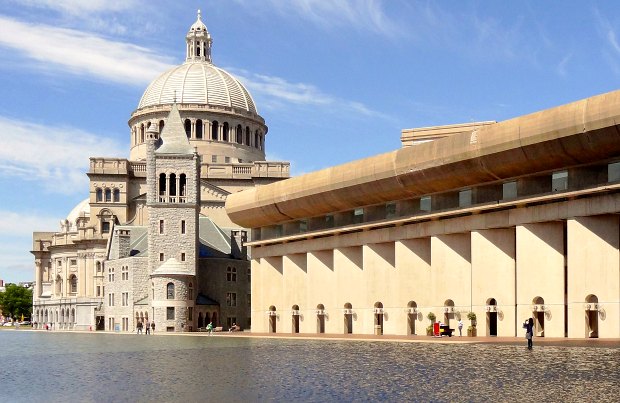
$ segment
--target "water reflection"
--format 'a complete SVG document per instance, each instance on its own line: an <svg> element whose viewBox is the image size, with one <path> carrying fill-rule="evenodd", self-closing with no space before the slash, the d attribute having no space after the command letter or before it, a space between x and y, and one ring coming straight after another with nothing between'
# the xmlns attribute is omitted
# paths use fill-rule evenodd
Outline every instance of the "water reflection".
<svg viewBox="0 0 620 403"><path fill-rule="evenodd" d="M83 401L100 402L123 401L302 401L307 402L342 401L518 401L610 401L620 396L620 349L540 346L529 352L524 346L498 345L435 344L288 340L219 337L192 337L176 336L154 337L130 335L0 331L3 353L0 357L0 382L3 401Z"/></svg>

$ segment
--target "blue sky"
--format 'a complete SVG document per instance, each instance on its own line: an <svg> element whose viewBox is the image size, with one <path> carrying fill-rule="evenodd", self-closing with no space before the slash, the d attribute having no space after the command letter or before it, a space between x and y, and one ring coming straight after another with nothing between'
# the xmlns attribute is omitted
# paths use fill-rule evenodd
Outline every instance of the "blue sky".
<svg viewBox="0 0 620 403"><path fill-rule="evenodd" d="M291 161L294 176L398 148L400 129L487 120L499 121L617 89L620 82L620 2L528 1L517 2L380 0L210 0L206 1L120 0L2 0L0 10L0 278L12 282L33 280L32 231L58 231L60 222L78 202L87 197L88 183L86 174L89 156L128 157L129 145L128 120L149 82L169 67L184 62L185 35L199 8L213 37L213 63L233 73L246 84L269 128L266 146L268 159Z"/></svg>

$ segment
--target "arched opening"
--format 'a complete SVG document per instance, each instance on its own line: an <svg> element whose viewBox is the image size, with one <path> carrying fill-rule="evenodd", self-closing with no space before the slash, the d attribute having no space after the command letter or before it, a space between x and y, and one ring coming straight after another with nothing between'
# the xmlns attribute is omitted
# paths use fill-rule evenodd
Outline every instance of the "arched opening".
<svg viewBox="0 0 620 403"><path fill-rule="evenodd" d="M598 322L599 312L598 296L590 294L586 298L585 310L586 330L586 338L599 338L599 326Z"/></svg>
<svg viewBox="0 0 620 403"><path fill-rule="evenodd" d="M111 189L107 188L105 190L105 202L111 202L112 198L112 194Z"/></svg>
<svg viewBox="0 0 620 403"><path fill-rule="evenodd" d="M214 140L218 140L218 125L219 127L218 121L214 121L212 122L211 133L211 139Z"/></svg>
<svg viewBox="0 0 620 403"><path fill-rule="evenodd" d="M255 131L254 140L254 147L257 148L259 147L259 137L258 130Z"/></svg>
<svg viewBox="0 0 620 403"><path fill-rule="evenodd" d="M318 304L317 307L317 333L325 333L325 318L326 314L325 313L325 309L323 304Z"/></svg>
<svg viewBox="0 0 620 403"><path fill-rule="evenodd" d="M375 302L374 307L374 325L375 335L382 335L383 333L384 312L383 305L381 302Z"/></svg>
<svg viewBox="0 0 620 403"><path fill-rule="evenodd" d="M120 190L118 189L114 189L113 194L113 201L116 202L120 202Z"/></svg>
<svg viewBox="0 0 620 403"><path fill-rule="evenodd" d="M344 304L344 333L347 334L352 334L353 332L353 313L352 304L348 302Z"/></svg>
<svg viewBox="0 0 620 403"><path fill-rule="evenodd" d="M172 300L175 299L175 287L173 283L171 282L167 284L167 298L168 300Z"/></svg>
<svg viewBox="0 0 620 403"><path fill-rule="evenodd" d="M414 301L409 301L407 305L407 334L410 335L416 335L416 329L415 324L417 317L418 314L417 309L417 303Z"/></svg>
<svg viewBox="0 0 620 403"><path fill-rule="evenodd" d="M101 188L97 188L96 191L96 202L102 202L103 200L103 190Z"/></svg>
<svg viewBox="0 0 620 403"><path fill-rule="evenodd" d="M75 309L71 309L71 313L70 320L71 325L75 324Z"/></svg>
<svg viewBox="0 0 620 403"><path fill-rule="evenodd" d="M229 125L226 121L223 125L223 141L228 142L229 140Z"/></svg>
<svg viewBox="0 0 620 403"><path fill-rule="evenodd" d="M170 174L169 181L169 192L170 202L175 203L176 203L177 189L177 183L176 178L177 180L176 174Z"/></svg>
<svg viewBox="0 0 620 403"><path fill-rule="evenodd" d="M276 321L277 319L277 314L276 307L272 305L272 306L269 307L268 315L269 321L269 330L268 328L269 333L276 333L277 329Z"/></svg>
<svg viewBox="0 0 620 403"><path fill-rule="evenodd" d="M236 128L236 143L240 144L242 143L243 131L242 127L239 123Z"/></svg>
<svg viewBox="0 0 620 403"><path fill-rule="evenodd" d="M202 312L199 312L198 316L198 320L197 325L199 329L202 329L204 326L204 320Z"/></svg>
<svg viewBox="0 0 620 403"><path fill-rule="evenodd" d="M165 124L164 120L160 120L158 126L158 131L161 136L161 134L164 128Z"/></svg>
<svg viewBox="0 0 620 403"><path fill-rule="evenodd" d="M299 306L297 305L293 305L292 308L292 333L299 333L299 327L300 317Z"/></svg>
<svg viewBox="0 0 620 403"><path fill-rule="evenodd" d="M190 138L191 136L191 121L188 119L187 118L184 122L184 126L187 138Z"/></svg>
<svg viewBox="0 0 620 403"><path fill-rule="evenodd" d="M532 316L534 320L534 331L537 337L544 337L545 313L544 298L538 296L533 299L533 312Z"/></svg>
<svg viewBox="0 0 620 403"><path fill-rule="evenodd" d="M61 296L62 294L62 279L59 274L56 278L56 294L57 296Z"/></svg>
<svg viewBox="0 0 620 403"><path fill-rule="evenodd" d="M180 198L179 202L181 203L185 203L187 194L186 193L187 189L186 188L187 183L187 179L185 174L181 174L179 179L180 193Z"/></svg>
<svg viewBox="0 0 620 403"><path fill-rule="evenodd" d="M200 57L201 55L201 48L199 44L196 48L196 56Z"/></svg>
<svg viewBox="0 0 620 403"><path fill-rule="evenodd" d="M250 128L247 126L246 125L245 132L245 145L250 146Z"/></svg>
<svg viewBox="0 0 620 403"><path fill-rule="evenodd" d="M455 318L455 313L454 304L453 300L449 299L444 302L444 317L443 324L446 326L450 327L450 320Z"/></svg>
<svg viewBox="0 0 620 403"><path fill-rule="evenodd" d="M165 201L166 193L166 175L162 172L159 176L159 202L163 202Z"/></svg>
<svg viewBox="0 0 620 403"><path fill-rule="evenodd" d="M197 119L195 124L196 126L196 138L201 139L202 139L203 135L203 122L201 119Z"/></svg>
<svg viewBox="0 0 620 403"><path fill-rule="evenodd" d="M489 298L486 303L487 307L486 308L487 314L486 312L487 334L490 336L497 336L497 325L498 321L497 302L495 298Z"/></svg>
<svg viewBox="0 0 620 403"><path fill-rule="evenodd" d="M217 312L213 312L212 315L211 320L213 324L214 327L218 327L219 325L218 321L218 317Z"/></svg>
<svg viewBox="0 0 620 403"><path fill-rule="evenodd" d="M140 142L143 143L144 143L145 139L145 131L144 124L141 124L140 129Z"/></svg>

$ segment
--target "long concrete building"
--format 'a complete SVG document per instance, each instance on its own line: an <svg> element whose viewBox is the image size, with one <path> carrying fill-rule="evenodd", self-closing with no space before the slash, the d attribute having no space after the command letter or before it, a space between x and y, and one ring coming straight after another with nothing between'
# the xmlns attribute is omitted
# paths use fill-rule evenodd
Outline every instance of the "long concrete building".
<svg viewBox="0 0 620 403"><path fill-rule="evenodd" d="M534 317L536 336L582 338L620 338L620 123L620 90L505 121L402 130L402 149L229 195L225 203L228 216L239 226L252 229L252 240L246 244L252 251L252 332L425 335L431 313L454 329L456 319L476 315L475 328L479 336L521 336L523 320Z"/></svg>

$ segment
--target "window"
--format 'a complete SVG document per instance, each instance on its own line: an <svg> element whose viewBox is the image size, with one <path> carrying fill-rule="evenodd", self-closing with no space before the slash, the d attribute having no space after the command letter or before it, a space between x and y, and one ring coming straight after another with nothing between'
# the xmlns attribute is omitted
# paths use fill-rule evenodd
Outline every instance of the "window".
<svg viewBox="0 0 620 403"><path fill-rule="evenodd" d="M385 217L388 219L395 217L397 212L397 208L396 203L390 202L392 203L386 203L385 208Z"/></svg>
<svg viewBox="0 0 620 403"><path fill-rule="evenodd" d="M354 210L353 215L353 222L356 223L362 223L364 220L364 209L362 208L358 208Z"/></svg>
<svg viewBox="0 0 620 403"><path fill-rule="evenodd" d="M101 297L101 286L97 286L96 289L96 295L97 297Z"/></svg>
<svg viewBox="0 0 620 403"><path fill-rule="evenodd" d="M202 120L198 119L195 124L196 138L201 139L202 139L203 135L203 124Z"/></svg>
<svg viewBox="0 0 620 403"><path fill-rule="evenodd" d="M73 293L77 293L77 278L75 275L71 275L69 278L70 288L70 292Z"/></svg>
<svg viewBox="0 0 620 403"><path fill-rule="evenodd" d="M428 212L431 211L431 196L425 196L420 199L420 210Z"/></svg>
<svg viewBox="0 0 620 403"><path fill-rule="evenodd" d="M192 300L194 299L194 295L193 284L191 283L189 283L188 290L188 300Z"/></svg>
<svg viewBox="0 0 620 403"><path fill-rule="evenodd" d="M109 233L110 231L110 223L107 221L103 221L102 224L102 233Z"/></svg>
<svg viewBox="0 0 620 403"><path fill-rule="evenodd" d="M122 293L122 306L128 306L128 292L124 292L126 293Z"/></svg>
<svg viewBox="0 0 620 403"><path fill-rule="evenodd" d="M229 140L229 125L226 121L223 125L223 141L228 142Z"/></svg>
<svg viewBox="0 0 620 403"><path fill-rule="evenodd" d="M187 221L183 220L181 222L181 234L186 234L186 222Z"/></svg>
<svg viewBox="0 0 620 403"><path fill-rule="evenodd" d="M115 305L114 302L114 293L110 293L109 296L109 306L112 307Z"/></svg>
<svg viewBox="0 0 620 403"><path fill-rule="evenodd" d="M164 233L165 223L164 225L164 220L159 220L159 234L163 234Z"/></svg>
<svg viewBox="0 0 620 403"><path fill-rule="evenodd" d="M108 281L110 282L114 282L114 268L109 268L108 271Z"/></svg>
<svg viewBox="0 0 620 403"><path fill-rule="evenodd" d="M71 259L70 261L70 265L72 266L76 266L77 264L77 260L75 259Z"/></svg>
<svg viewBox="0 0 620 403"><path fill-rule="evenodd" d="M228 267L227 270L227 281L236 282L237 280L237 272L235 267Z"/></svg>
<svg viewBox="0 0 620 403"><path fill-rule="evenodd" d="M188 307L188 321L192 321L193 319L193 307Z"/></svg>
<svg viewBox="0 0 620 403"><path fill-rule="evenodd" d="M509 199L516 198L517 196L517 182L515 181L510 181L512 182L507 182L502 184L502 198L505 199Z"/></svg>
<svg viewBox="0 0 620 403"><path fill-rule="evenodd" d="M608 164L608 182L615 182L619 180L620 180L620 162L614 162L616 163L612 163Z"/></svg>
<svg viewBox="0 0 620 403"><path fill-rule="evenodd" d="M464 189L459 192L459 207L466 207L471 205L472 203L472 190L470 189Z"/></svg>
<svg viewBox="0 0 620 403"><path fill-rule="evenodd" d="M105 202L111 202L112 198L112 194L111 189L105 189Z"/></svg>
<svg viewBox="0 0 620 403"><path fill-rule="evenodd" d="M191 136L191 121L188 119L186 119L184 123L184 126L187 138L190 138Z"/></svg>
<svg viewBox="0 0 620 403"><path fill-rule="evenodd" d="M218 121L213 121L212 123L211 136L212 140L218 140L218 130L219 128ZM217 161L212 161L215 162Z"/></svg>
<svg viewBox="0 0 620 403"><path fill-rule="evenodd" d="M248 283L251 283L251 268L248 268L247 271L247 279Z"/></svg>
<svg viewBox="0 0 620 403"><path fill-rule="evenodd" d="M186 259L186 255L185 253L181 253L181 260L183 263Z"/></svg>
<svg viewBox="0 0 620 403"><path fill-rule="evenodd" d="M164 253L160 253L159 255L160 261L164 261Z"/></svg>
<svg viewBox="0 0 620 403"><path fill-rule="evenodd" d="M101 271L101 262L97 261L96 264L96 269L97 273L100 273Z"/></svg>
<svg viewBox="0 0 620 403"><path fill-rule="evenodd" d="M125 317L126 318L122 318L122 330L124 331L128 331L129 329L129 319Z"/></svg>
<svg viewBox="0 0 620 403"><path fill-rule="evenodd" d="M116 202L120 202L120 191L119 189L115 189L113 193L113 201Z"/></svg>
<svg viewBox="0 0 620 403"><path fill-rule="evenodd" d="M97 188L96 191L96 202L102 202L103 200L103 190L101 188Z"/></svg>
<svg viewBox="0 0 620 403"><path fill-rule="evenodd" d="M174 299L175 297L175 288L173 283L168 283L167 286L167 299Z"/></svg>
<svg viewBox="0 0 620 403"><path fill-rule="evenodd" d="M128 266L122 266L122 280L129 280Z"/></svg>
<svg viewBox="0 0 620 403"><path fill-rule="evenodd" d="M552 191L554 192L567 190L568 186L568 172L566 171L560 171L558 172L554 172L552 175Z"/></svg>
<svg viewBox="0 0 620 403"><path fill-rule="evenodd" d="M226 303L228 307L236 307L237 305L236 297L236 293L232 293L230 292L226 294Z"/></svg>
<svg viewBox="0 0 620 403"><path fill-rule="evenodd" d="M243 130L241 125L239 123L236 128L236 143L241 144L242 142L243 133L242 132Z"/></svg>
<svg viewBox="0 0 620 403"><path fill-rule="evenodd" d="M211 157L212 163L217 163L217 155L212 155L212 159Z"/></svg>
<svg viewBox="0 0 620 403"><path fill-rule="evenodd" d="M167 307L166 310L166 319L169 320L174 320L175 318L175 308L173 307Z"/></svg>
<svg viewBox="0 0 620 403"><path fill-rule="evenodd" d="M230 157L226 156L225 159L225 163L230 163Z"/></svg>

